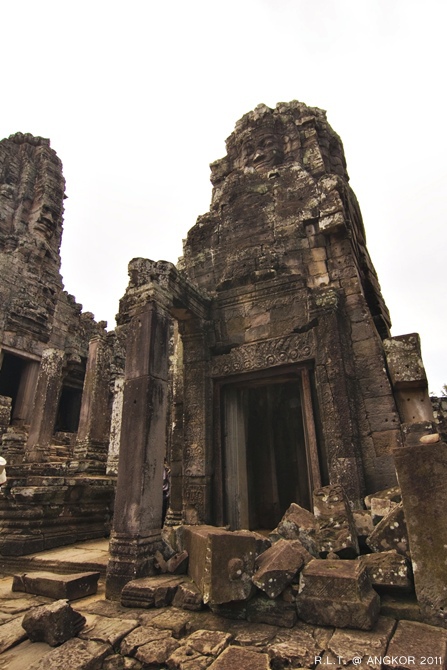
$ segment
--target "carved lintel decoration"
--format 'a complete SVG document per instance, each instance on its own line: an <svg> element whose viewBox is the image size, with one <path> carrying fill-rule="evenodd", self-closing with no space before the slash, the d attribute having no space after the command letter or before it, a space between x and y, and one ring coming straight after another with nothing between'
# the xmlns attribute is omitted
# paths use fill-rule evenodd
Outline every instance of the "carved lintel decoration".
<svg viewBox="0 0 447 670"><path fill-rule="evenodd" d="M312 331L306 332L249 344L242 345L234 349L228 354L218 356L213 359L211 365L211 377L220 377L250 371L262 370L281 365L303 362L315 357L315 345Z"/></svg>

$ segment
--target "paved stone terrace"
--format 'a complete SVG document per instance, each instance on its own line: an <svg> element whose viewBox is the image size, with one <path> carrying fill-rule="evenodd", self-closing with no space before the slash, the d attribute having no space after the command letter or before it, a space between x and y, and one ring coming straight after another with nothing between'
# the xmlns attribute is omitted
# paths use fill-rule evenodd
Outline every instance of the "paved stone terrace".
<svg viewBox="0 0 447 670"><path fill-rule="evenodd" d="M24 615L29 609L52 601L47 598L11 590L12 576L0 577L0 669L17 670L142 670L146 668L160 669L199 670L206 668L213 670L272 670L325 667L334 669L358 666L366 668L446 668L447 631L410 620L418 617L417 607L409 601L387 599L382 602L382 615L372 631L344 630L309 625L299 621L292 629L272 625L225 619L206 610L195 612L169 607L154 609L124 608L118 603L105 600L104 579L100 580L97 594L72 602L72 607L86 617L86 623L78 636L55 648L41 642L32 643L27 638L21 624ZM98 562L104 561L104 544L92 542L42 553L38 561L35 556L26 558L33 569L48 569L50 558L57 572L78 570L82 562L82 551L90 559L94 550L98 552Z"/></svg>

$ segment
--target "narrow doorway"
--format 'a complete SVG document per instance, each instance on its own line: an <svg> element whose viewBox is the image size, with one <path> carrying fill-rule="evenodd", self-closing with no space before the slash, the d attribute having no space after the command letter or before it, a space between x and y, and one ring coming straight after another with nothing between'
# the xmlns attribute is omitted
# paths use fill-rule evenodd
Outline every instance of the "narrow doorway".
<svg viewBox="0 0 447 670"><path fill-rule="evenodd" d="M225 519L231 528L248 528L254 530L271 530L276 527L290 504L294 502L310 510L313 481L309 453L310 446L308 425L313 419L306 410L302 379L296 376L292 379L275 378L244 381L226 385L222 390L222 404L224 496Z"/></svg>

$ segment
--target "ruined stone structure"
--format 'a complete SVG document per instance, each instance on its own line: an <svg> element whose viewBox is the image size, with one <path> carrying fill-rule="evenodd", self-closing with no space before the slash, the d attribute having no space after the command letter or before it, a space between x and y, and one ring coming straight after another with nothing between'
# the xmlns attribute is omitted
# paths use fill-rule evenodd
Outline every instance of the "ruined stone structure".
<svg viewBox="0 0 447 670"><path fill-rule="evenodd" d="M114 488L110 481L83 476L87 471L105 475L109 436L109 396L111 345L104 329L106 323L96 323L91 313L84 313L73 297L64 291L60 271L60 248L63 219L64 180L60 161L46 139L18 133L0 143L0 422L1 450L8 463L8 481L0 500L2 523L0 551L5 554L27 553L78 539L104 535L110 518L110 503Z"/></svg>
<svg viewBox="0 0 447 670"><path fill-rule="evenodd" d="M127 580L152 570L154 552L160 547L160 481L166 452L172 465L172 498L167 523L228 525L232 529L274 529L292 501L311 510L313 491L326 484L342 484L353 506L359 506L364 495L396 484L392 451L402 445L402 426L410 426L404 435L432 431L433 420L417 335L390 339L390 319L368 251L360 209L349 182L341 141L326 121L325 112L294 101L271 109L262 104L242 118L227 141L227 156L211 165L213 189L210 211L189 231L178 268L166 262L135 259L129 265L130 284L120 304L117 332L128 332L120 449L128 455L120 465L108 584L109 595L115 595ZM176 343L175 366L168 366L173 338ZM164 431L168 414L172 432Z"/></svg>

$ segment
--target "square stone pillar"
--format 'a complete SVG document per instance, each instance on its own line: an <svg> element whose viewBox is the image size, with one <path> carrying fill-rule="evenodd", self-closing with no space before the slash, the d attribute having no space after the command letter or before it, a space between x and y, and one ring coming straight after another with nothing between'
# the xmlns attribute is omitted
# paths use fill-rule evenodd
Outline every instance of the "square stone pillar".
<svg viewBox="0 0 447 670"><path fill-rule="evenodd" d="M22 372L14 410L12 417L12 423L15 425L28 425L31 423L34 400L40 368L38 361L31 360L26 362Z"/></svg>
<svg viewBox="0 0 447 670"><path fill-rule="evenodd" d="M130 580L153 574L154 554L161 547L162 494L163 470L167 439L168 372L170 318L163 308L151 301L141 308L131 320L127 338L125 374L118 474L113 530L110 546L110 559L107 572L106 595L110 598L118 598L124 585Z"/></svg>
<svg viewBox="0 0 447 670"><path fill-rule="evenodd" d="M43 352L39 372L31 422L25 454L25 460L32 462L45 462L48 458L49 449L52 440L62 386L65 355L63 351L55 348L48 348Z"/></svg>
<svg viewBox="0 0 447 670"><path fill-rule="evenodd" d="M107 461L110 423L110 353L106 338L98 334L90 340L88 358L83 390L79 424L76 443L73 456L73 467L78 471L85 471L97 474L105 474Z"/></svg>

